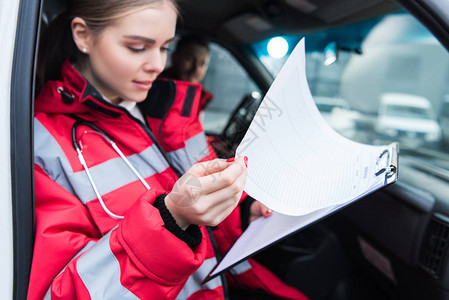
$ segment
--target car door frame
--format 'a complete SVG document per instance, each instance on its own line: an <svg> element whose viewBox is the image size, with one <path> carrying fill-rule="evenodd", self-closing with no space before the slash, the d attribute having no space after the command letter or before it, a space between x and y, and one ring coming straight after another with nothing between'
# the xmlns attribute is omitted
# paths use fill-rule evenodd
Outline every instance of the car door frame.
<svg viewBox="0 0 449 300"><path fill-rule="evenodd" d="M10 151L11 173L11 189L13 236L13 299L26 299L33 251L35 222L34 213L33 125L34 79L40 16L42 1L21 0L19 5L14 46L13 62L11 73L10 108Z"/></svg>

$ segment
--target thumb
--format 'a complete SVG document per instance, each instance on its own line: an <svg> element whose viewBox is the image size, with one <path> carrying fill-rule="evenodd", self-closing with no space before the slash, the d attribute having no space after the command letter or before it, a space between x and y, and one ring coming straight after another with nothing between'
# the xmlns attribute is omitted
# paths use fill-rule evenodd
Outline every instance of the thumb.
<svg viewBox="0 0 449 300"><path fill-rule="evenodd" d="M215 160L205 161L207 162L196 163L188 172L198 177L202 177L210 175L224 170L233 163L231 162L227 162L226 160L222 159L213 159Z"/></svg>

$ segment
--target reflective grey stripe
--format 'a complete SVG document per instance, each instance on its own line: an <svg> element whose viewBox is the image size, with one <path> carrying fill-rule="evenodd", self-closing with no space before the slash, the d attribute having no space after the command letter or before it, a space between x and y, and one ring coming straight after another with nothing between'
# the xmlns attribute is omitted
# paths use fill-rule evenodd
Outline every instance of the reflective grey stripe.
<svg viewBox="0 0 449 300"><path fill-rule="evenodd" d="M132 172L123 160L119 157L118 157L89 168L94 181L101 195L106 194L128 184L138 180L137 176ZM142 152L138 154L134 154L127 157L131 163L141 175L143 179L162 172L168 168L168 163L161 157L156 157L161 154L157 149L157 147L153 145ZM89 189L77 189L80 198L83 203L86 203L97 198L84 171L74 174L74 179L75 183L80 182L89 184Z"/></svg>
<svg viewBox="0 0 449 300"><path fill-rule="evenodd" d="M63 272L64 272L67 267L67 265L80 255L85 251L90 248L97 243L90 241L72 258L69 262L61 271L58 275L58 276ZM47 291L46 296L45 294L44 300L51 300L51 285L50 287Z"/></svg>
<svg viewBox="0 0 449 300"><path fill-rule="evenodd" d="M173 164L176 168L184 172L184 173L192 167L194 163L200 160L204 157L209 154L209 151L204 132L202 132L185 141L185 148L184 148L167 153Z"/></svg>
<svg viewBox="0 0 449 300"><path fill-rule="evenodd" d="M80 199L84 204L97 198L85 172L83 171L74 173L63 151L57 142L39 121L36 118L34 123L35 133L35 163L44 169L51 178L68 191ZM101 195L108 193L123 186L138 180L136 176L119 156L115 158L98 165L89 168L93 178ZM134 154L127 157L144 179L167 169L169 165L155 145L152 145L139 154ZM100 147L110 147L105 144ZM70 131L66 134L70 136Z"/></svg>
<svg viewBox="0 0 449 300"><path fill-rule="evenodd" d="M64 155L63 151L55 140L38 120L34 117L34 159L36 164L46 171L50 178L51 178L72 194L74 194L74 190L66 178L72 174L73 174L69 163ZM70 136L69 131L66 135Z"/></svg>
<svg viewBox="0 0 449 300"><path fill-rule="evenodd" d="M237 275L245 272L251 269L251 267L250 263L246 260L244 261L230 269L230 272L235 275Z"/></svg>
<svg viewBox="0 0 449 300"><path fill-rule="evenodd" d="M51 300L51 285L50 287L47 291L46 296L45 294L44 300Z"/></svg>
<svg viewBox="0 0 449 300"><path fill-rule="evenodd" d="M77 270L80 277L90 294L91 300L104 299L139 299L127 289L121 285L120 278L121 271L119 263L113 254L110 248L109 243L110 236L112 231L111 231L102 238L92 247L85 253L81 256L77 262Z"/></svg>
<svg viewBox="0 0 449 300"><path fill-rule="evenodd" d="M222 285L221 278L220 276L214 278L203 285L200 284L206 277L215 265L217 261L215 257L209 259L204 261L200 268L193 274L190 276L185 285L176 299L181 300L186 299L194 293L200 290L212 290Z"/></svg>

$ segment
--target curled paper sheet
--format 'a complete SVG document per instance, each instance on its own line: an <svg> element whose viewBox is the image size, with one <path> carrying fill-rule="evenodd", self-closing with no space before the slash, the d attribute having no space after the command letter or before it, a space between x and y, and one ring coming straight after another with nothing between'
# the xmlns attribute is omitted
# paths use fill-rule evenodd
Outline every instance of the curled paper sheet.
<svg viewBox="0 0 449 300"><path fill-rule="evenodd" d="M244 138L237 149L236 156L248 156L248 175L245 190L248 194L275 211L272 216L253 221L228 252L204 280L206 281L235 266L267 246L311 224L374 191L396 181L397 177L398 143L381 146L361 144L345 138L332 129L321 116L310 93L305 72L305 52L304 39L299 42L270 88L259 108Z"/></svg>
<svg viewBox="0 0 449 300"><path fill-rule="evenodd" d="M236 150L236 156L248 156L248 175L245 189L247 193L273 210L288 215L304 215L319 209L342 204L371 189L375 189L384 184L382 177L375 174L377 158L389 146L377 146L361 144L345 138L331 128L322 117L316 106L308 86L305 71L304 39L299 42L270 88L262 102L244 138Z"/></svg>

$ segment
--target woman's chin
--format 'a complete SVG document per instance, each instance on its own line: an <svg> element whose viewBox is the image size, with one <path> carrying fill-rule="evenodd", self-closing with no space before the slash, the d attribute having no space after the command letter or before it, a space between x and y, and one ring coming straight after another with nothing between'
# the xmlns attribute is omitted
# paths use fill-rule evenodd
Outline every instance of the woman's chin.
<svg viewBox="0 0 449 300"><path fill-rule="evenodd" d="M129 98L127 98L128 101L132 101L138 103L142 102L146 99L148 95L148 91L144 92L137 93L133 95L129 95Z"/></svg>

